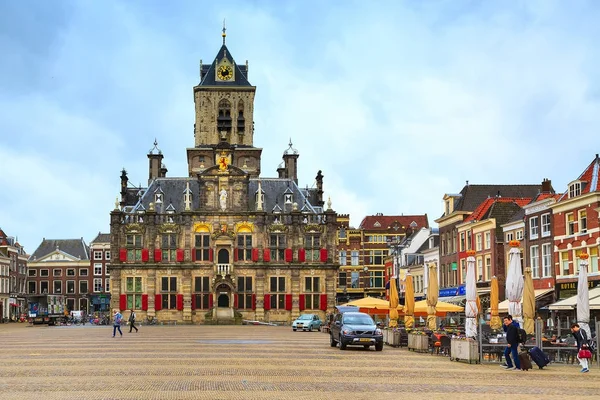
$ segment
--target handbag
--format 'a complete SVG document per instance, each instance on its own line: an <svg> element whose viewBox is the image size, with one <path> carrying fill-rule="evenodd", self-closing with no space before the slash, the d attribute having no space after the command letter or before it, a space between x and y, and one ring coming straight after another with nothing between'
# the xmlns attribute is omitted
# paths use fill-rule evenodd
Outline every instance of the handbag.
<svg viewBox="0 0 600 400"><path fill-rule="evenodd" d="M578 358L583 359L591 359L592 357L591 351L588 349L580 349L578 353Z"/></svg>

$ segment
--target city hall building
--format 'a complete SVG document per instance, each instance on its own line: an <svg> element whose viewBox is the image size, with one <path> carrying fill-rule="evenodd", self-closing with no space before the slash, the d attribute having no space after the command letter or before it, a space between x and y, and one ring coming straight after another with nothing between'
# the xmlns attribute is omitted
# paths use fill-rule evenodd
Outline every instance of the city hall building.
<svg viewBox="0 0 600 400"><path fill-rule="evenodd" d="M323 174L318 170L315 184L303 189L298 183L298 153L290 143L274 178L261 177L261 148L254 146L253 110L256 87L249 83L248 64L238 65L226 46L223 33L223 44L212 63L200 66L200 83L193 88L195 108L194 143L187 151L188 177L168 177L162 154L156 142L148 154L149 176L147 188L130 185L126 170L122 170L120 198L110 216L110 248L113 255L110 270L111 308L124 310L135 309L139 320L154 317L160 322L195 323L238 323L242 320L288 323L302 313L309 312L324 316L335 304L335 280L339 265L336 261L336 214L323 199Z"/></svg>

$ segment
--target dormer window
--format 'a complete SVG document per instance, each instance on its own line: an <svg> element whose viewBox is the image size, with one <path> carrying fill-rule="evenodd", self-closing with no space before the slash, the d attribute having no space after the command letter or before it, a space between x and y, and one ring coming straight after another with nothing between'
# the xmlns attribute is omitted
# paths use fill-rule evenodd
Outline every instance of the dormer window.
<svg viewBox="0 0 600 400"><path fill-rule="evenodd" d="M161 204L163 201L163 194L161 193L156 193L155 196L155 204Z"/></svg>
<svg viewBox="0 0 600 400"><path fill-rule="evenodd" d="M569 198L572 198L580 195L581 193L581 182L575 182L569 185Z"/></svg>
<svg viewBox="0 0 600 400"><path fill-rule="evenodd" d="M287 203L292 203L292 195L290 194L285 194L284 199L286 204Z"/></svg>

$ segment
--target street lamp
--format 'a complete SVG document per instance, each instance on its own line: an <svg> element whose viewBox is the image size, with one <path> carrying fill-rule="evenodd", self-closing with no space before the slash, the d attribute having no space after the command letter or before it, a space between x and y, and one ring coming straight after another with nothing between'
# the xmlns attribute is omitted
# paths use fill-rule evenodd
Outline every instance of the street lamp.
<svg viewBox="0 0 600 400"><path fill-rule="evenodd" d="M365 298L367 294L367 290L369 287L369 270L368 266L364 266L363 270L365 277L364 289L365 293Z"/></svg>

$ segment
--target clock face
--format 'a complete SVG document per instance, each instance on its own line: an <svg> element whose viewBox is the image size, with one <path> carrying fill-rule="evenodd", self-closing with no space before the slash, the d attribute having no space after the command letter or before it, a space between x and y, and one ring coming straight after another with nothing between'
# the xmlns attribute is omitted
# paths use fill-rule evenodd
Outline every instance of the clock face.
<svg viewBox="0 0 600 400"><path fill-rule="evenodd" d="M233 75L233 70L231 66L227 65L223 65L218 68L217 76L222 80L228 80L232 79Z"/></svg>

